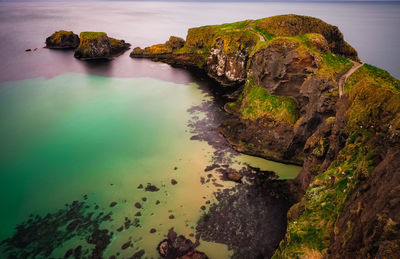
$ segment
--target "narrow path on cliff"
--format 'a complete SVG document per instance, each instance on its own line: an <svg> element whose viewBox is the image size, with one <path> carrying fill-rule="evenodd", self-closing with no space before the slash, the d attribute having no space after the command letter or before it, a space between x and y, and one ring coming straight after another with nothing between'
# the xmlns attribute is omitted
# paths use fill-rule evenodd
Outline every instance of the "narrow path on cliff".
<svg viewBox="0 0 400 259"><path fill-rule="evenodd" d="M252 28L250 28L248 29L258 35L261 42L265 42L266 41L263 35L258 32Z"/></svg>
<svg viewBox="0 0 400 259"><path fill-rule="evenodd" d="M343 74L339 80L338 84L339 90L339 97L343 97L342 96L344 93L344 87L348 78L356 71L362 66L364 65L364 62L361 62L361 63L350 60L353 64L353 66L344 74Z"/></svg>

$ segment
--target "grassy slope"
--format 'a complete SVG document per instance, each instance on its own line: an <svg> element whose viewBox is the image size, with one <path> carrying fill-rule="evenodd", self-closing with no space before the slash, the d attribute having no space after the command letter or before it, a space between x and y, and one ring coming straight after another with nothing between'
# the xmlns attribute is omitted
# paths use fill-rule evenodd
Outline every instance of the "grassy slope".
<svg viewBox="0 0 400 259"><path fill-rule="evenodd" d="M250 76L247 80L244 90L239 98L236 102L228 104L228 108L236 113L240 113L242 118L254 120L264 115L271 117L280 122L294 125L298 118L297 110L295 101L288 97L270 95L267 90L257 85ZM304 57L306 53L312 53L319 61L319 68L315 75L321 78L332 79L333 82L336 82L335 78L337 74L341 74L348 70L353 64L345 58L334 55L330 52L322 53L314 47L311 41L317 37L321 37L320 35L310 34L291 37L276 37L267 42L263 42L257 46L255 51L271 46L276 49L284 45L293 44L300 58Z"/></svg>
<svg viewBox="0 0 400 259"><path fill-rule="evenodd" d="M308 258L312 256L318 258L325 254L329 246L331 234L335 229L335 224L347 200L352 192L362 181L368 177L375 167L374 160L378 152L375 142L377 138L384 137L383 132L375 132L376 126L388 123L395 129L400 129L400 81L393 78L386 72L371 66L365 65L353 74L349 79L346 85L346 93L349 98L351 105L346 114L348 121L346 128L349 137L344 148L340 151L338 157L331 164L327 171L317 176L308 189L301 202L305 209L300 217L289 222L285 239L280 245L280 249L275 253L274 258ZM344 238L351 237L352 233L351 221ZM319 137L314 138L320 141Z"/></svg>

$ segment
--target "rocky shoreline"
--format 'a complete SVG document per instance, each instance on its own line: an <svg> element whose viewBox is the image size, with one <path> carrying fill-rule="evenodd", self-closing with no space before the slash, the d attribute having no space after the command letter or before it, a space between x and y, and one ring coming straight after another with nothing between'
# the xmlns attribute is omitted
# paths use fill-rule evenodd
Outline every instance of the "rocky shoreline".
<svg viewBox="0 0 400 259"><path fill-rule="evenodd" d="M168 47L169 43L155 45L144 49L135 49L130 56L134 58L148 58L174 65L202 71L215 80L223 87L232 88L235 93L231 102L225 104L225 110L233 115L219 126L219 131L237 151L287 163L302 164L303 169L297 178L289 183L290 192L298 203L292 206L288 213L288 225L285 236L272 258L338 258L362 257L391 258L400 252L400 220L399 216L400 200L397 191L386 193L381 191L388 188L396 190L400 187L399 170L396 164L400 142L400 82L384 71L369 65L360 66L348 79L340 96L338 88L342 77L354 66L352 61L359 61L357 53L344 39L338 28L315 18L295 15L284 15L257 20L250 20L229 24L191 28L182 47L175 49ZM225 233L227 241L235 233ZM272 253L261 253L269 257Z"/></svg>

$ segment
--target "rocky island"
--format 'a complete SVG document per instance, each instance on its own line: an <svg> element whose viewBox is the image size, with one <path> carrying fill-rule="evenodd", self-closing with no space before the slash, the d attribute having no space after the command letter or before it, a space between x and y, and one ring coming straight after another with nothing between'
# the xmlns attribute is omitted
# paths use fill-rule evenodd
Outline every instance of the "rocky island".
<svg viewBox="0 0 400 259"><path fill-rule="evenodd" d="M185 41L173 36L168 42L143 49L135 48L131 54L132 58L149 58L201 72L216 80L229 94L231 101L225 104L225 110L233 116L221 124L218 130L237 151L287 163L302 165L303 169L296 179L287 182L290 186L290 192L296 202L288 211L287 231L280 244L276 243L273 258L394 258L400 251L400 82L385 71L360 62L356 51L345 41L339 29L316 18L296 15L284 15L257 20L248 20L236 23L190 28Z"/></svg>
<svg viewBox="0 0 400 259"><path fill-rule="evenodd" d="M46 48L55 49L71 49L69 48L75 49L79 44L79 40L80 42L79 36L70 31L61 30L54 33L46 39Z"/></svg>
<svg viewBox="0 0 400 259"><path fill-rule="evenodd" d="M46 47L53 49L75 49L74 56L79 59L84 60L108 60L113 58L122 54L129 49L131 45L123 40L119 40L114 38L108 37L106 33L102 32L82 32L79 36L75 34L71 31L65 31L61 30L56 32L50 36L46 40Z"/></svg>

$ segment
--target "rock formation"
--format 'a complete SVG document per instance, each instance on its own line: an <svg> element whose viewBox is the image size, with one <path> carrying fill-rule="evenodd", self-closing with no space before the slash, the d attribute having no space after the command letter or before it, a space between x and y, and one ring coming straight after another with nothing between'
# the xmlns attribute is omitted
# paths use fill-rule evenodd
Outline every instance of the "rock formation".
<svg viewBox="0 0 400 259"><path fill-rule="evenodd" d="M222 85L235 91L235 99L225 105L225 110L234 116L220 125L219 130L238 151L275 160L303 165L302 171L294 181L290 181L293 193L299 200L288 212L288 224L286 236L275 253L274 258L395 258L400 249L400 174L398 161L400 157L400 82L384 71L368 65L362 66L347 79L343 95L339 96L338 83L358 60L356 52L344 39L338 28L315 18L295 15L282 15L263 19L189 29L186 40L181 47L171 48L167 43L133 51L130 57L145 57L175 65L203 71Z"/></svg>
<svg viewBox="0 0 400 259"><path fill-rule="evenodd" d="M191 240L186 238L182 235L178 236L176 232L172 229L170 229L167 235L167 239L163 240L158 246L157 249L162 258L171 259L181 258L182 259L207 259L208 257L202 252L196 250L195 248L199 244L194 244Z"/></svg>
<svg viewBox="0 0 400 259"><path fill-rule="evenodd" d="M78 47L80 39L79 39L78 35L75 34L71 31L67 31L61 30L54 33L46 39L46 48L57 49L67 49L74 48Z"/></svg>
<svg viewBox="0 0 400 259"><path fill-rule="evenodd" d="M74 57L84 60L101 59L107 60L111 58L122 54L129 49L131 45L123 40L118 40L107 36L107 34L103 32L82 32L79 36L70 31L65 31L61 30L56 32L46 39L46 47L54 49L75 49Z"/></svg>
<svg viewBox="0 0 400 259"><path fill-rule="evenodd" d="M114 56L119 55L129 49L130 44L126 43L122 40L118 40L113 38L109 38L106 33L102 32L82 32L80 35L80 43L75 51L74 55L75 57L83 60L104 59L110 59Z"/></svg>

